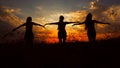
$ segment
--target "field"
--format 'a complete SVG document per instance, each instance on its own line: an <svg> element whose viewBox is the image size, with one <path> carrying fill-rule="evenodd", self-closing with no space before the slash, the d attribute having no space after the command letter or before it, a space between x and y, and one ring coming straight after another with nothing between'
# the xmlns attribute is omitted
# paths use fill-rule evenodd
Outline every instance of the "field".
<svg viewBox="0 0 120 68"><path fill-rule="evenodd" d="M1 68L14 68L12 67L19 68L91 68L120 68L120 38L113 38L115 39L111 39L105 40L97 41L95 45L91 46L86 42L69 42L63 45L59 45L58 43L54 44L38 43L34 43L34 46L32 47L25 47L25 45L24 43L19 41L19 42L12 44L1 44L0 47L0 59L1 65L0 63Z"/></svg>

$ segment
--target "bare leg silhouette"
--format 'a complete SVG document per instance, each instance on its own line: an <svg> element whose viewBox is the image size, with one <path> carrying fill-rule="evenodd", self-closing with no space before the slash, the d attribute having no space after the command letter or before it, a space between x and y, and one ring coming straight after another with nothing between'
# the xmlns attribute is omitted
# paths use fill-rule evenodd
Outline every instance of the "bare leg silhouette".
<svg viewBox="0 0 120 68"><path fill-rule="evenodd" d="M96 20L92 20L92 14L90 13L86 16L86 20L84 22L80 23L74 24L75 25L85 24L85 29L87 30L87 34L89 41L90 45L95 45L96 41L94 40L96 40L96 36L95 23L100 24L111 24L109 23L104 23Z"/></svg>
<svg viewBox="0 0 120 68"><path fill-rule="evenodd" d="M48 23L44 25L53 25L51 24L56 25L58 25L58 33L59 43L62 44L66 42L66 33L67 33L65 28L67 24L75 23L77 22L64 22L64 16L61 15L59 18L59 22L52 23Z"/></svg>
<svg viewBox="0 0 120 68"><path fill-rule="evenodd" d="M59 44L62 45L62 40L63 39L59 38Z"/></svg>
<svg viewBox="0 0 120 68"><path fill-rule="evenodd" d="M36 22L32 22L32 17L27 17L26 22L17 27L12 30L13 31L17 30L18 29L23 26L27 27L24 29L26 29L24 37L26 45L26 47L32 47L33 45L33 41L34 37L32 29L34 24L35 25L36 25L44 27L43 25L35 23Z"/></svg>
<svg viewBox="0 0 120 68"><path fill-rule="evenodd" d="M67 43L66 42L66 38L67 37L63 38L63 44Z"/></svg>
<svg viewBox="0 0 120 68"><path fill-rule="evenodd" d="M33 46L33 39L28 39L30 40L26 39L25 38L26 47L28 48L32 48Z"/></svg>

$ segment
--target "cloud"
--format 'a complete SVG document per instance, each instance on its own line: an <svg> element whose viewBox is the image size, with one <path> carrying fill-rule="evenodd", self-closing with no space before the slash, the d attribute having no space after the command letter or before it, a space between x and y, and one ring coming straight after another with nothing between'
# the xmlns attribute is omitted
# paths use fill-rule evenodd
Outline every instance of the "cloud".
<svg viewBox="0 0 120 68"><path fill-rule="evenodd" d="M41 6L36 7L35 12L35 16L33 18L33 22L35 22L44 25L46 23L58 22L59 20L59 16L62 15L65 17L65 21L73 21L71 22L78 21L83 22L85 20L86 16L89 12L93 14L93 19L104 22L108 22L112 24L110 25L96 25L96 30L98 34L97 35L97 39L100 38L105 38L104 35L108 33L109 35L114 36L114 33L118 33L120 29L120 9L120 5L115 5L107 6L101 3L97 0L95 1L90 2L90 8L88 8L81 10L66 12L65 12L62 10L47 11L47 9ZM1 26L0 31L2 34L0 35L2 35L8 32L13 28L17 26L18 26L23 23L23 19L22 21L18 16L14 15L17 13L21 13L21 9L13 9L9 7L3 6L1 6L0 9L0 28ZM46 29L45 29L41 27L36 27L36 25L33 29L35 37L35 40L42 41L53 42L58 42L57 31L57 26L52 25L50 26L46 26ZM71 25L67 25L66 27L67 33L67 41L84 41L88 40L87 37L86 31L84 29L84 25L80 25L72 27ZM10 37L15 37L13 38L14 40L18 39L23 38L24 34L24 32L20 31L21 32L17 31L19 32L14 32L18 34L15 34ZM5 29L1 29L4 27L5 27ZM20 36L18 37L18 35L22 35ZM17 38L15 38L16 36Z"/></svg>
<svg viewBox="0 0 120 68"><path fill-rule="evenodd" d="M23 39L24 37L24 31L25 31L24 27L21 28L14 32L11 32L13 28L15 28L23 23L25 23L25 21L24 21L17 16L16 13L18 14L21 10L17 9L13 9L9 7L5 6L0 6L0 43L3 43L16 42L19 40ZM39 27L35 26L33 29L34 34L36 39L38 39L39 36L39 40L42 40L40 41L45 40L47 40L45 39L50 37L49 33L50 35L51 33L51 31L47 30L49 31L45 31L45 29L41 27L37 26ZM38 17L33 17L33 22L34 22L44 25L46 22L44 18ZM4 36L6 37L3 37Z"/></svg>
<svg viewBox="0 0 120 68"><path fill-rule="evenodd" d="M0 20L7 22L13 25L13 26L17 26L17 25L21 24L22 20L14 14L14 12L18 12L18 10L12 9L9 8L11 7L1 6L0 7Z"/></svg>
<svg viewBox="0 0 120 68"><path fill-rule="evenodd" d="M79 10L71 12L65 13L55 12L55 14L51 14L51 16L50 17L46 19L46 21L48 20L52 22L57 21L58 21L59 17L61 14L65 17L65 21L73 21L71 22L78 21L83 22L85 20L86 16L88 13L92 13L93 15L93 19L103 22L107 23L105 22L107 22L111 24L112 25L104 25L98 24L100 25L95 25L97 33L97 39L102 39L114 37L114 35L119 35L120 31L119 32L120 28L120 12L119 14L120 10L120 6L118 5L112 6L114 5L108 6L107 6L99 2L99 0L95 1L90 2L90 8L87 10ZM86 32L84 29L84 25L73 27L70 25L69 27L69 24L66 28L68 37L67 41L70 41L77 40L81 41L81 39L85 41L87 39ZM56 27L50 26L54 28ZM55 34L53 33L55 32L51 33L51 34ZM51 30L53 30L52 28ZM57 31L56 32L57 34Z"/></svg>
<svg viewBox="0 0 120 68"><path fill-rule="evenodd" d="M93 15L93 19L103 22L107 23L106 22L111 23L111 25L102 25L100 24L95 26L98 33L104 33L108 32L112 33L116 32L120 32L119 30L120 28L120 12L119 14L120 10L120 5L115 5L107 6L99 2L99 0L95 0L95 1L90 2L90 8L87 9L89 10L81 10L70 12L65 15L68 15L69 17L69 19L67 20L72 21L79 21L83 22L85 20L86 16L88 13L92 13ZM74 29L78 30L82 27L85 27L83 26L78 26Z"/></svg>
<svg viewBox="0 0 120 68"><path fill-rule="evenodd" d="M93 3L89 5L91 6L89 12L91 12L93 14L94 18L94 19L104 22L108 22L112 24L108 26L104 26L107 28L103 28L104 30L103 29L104 32L107 31L115 33L113 32L119 32L120 26L120 12L119 14L120 10L119 7L120 9L120 5L115 5L107 6L103 4L102 4L98 1L94 1L90 3ZM101 28L100 27L104 25L99 25L98 28L99 26L98 30L99 28L98 32L102 31L100 30Z"/></svg>
<svg viewBox="0 0 120 68"><path fill-rule="evenodd" d="M21 24L22 24L22 20L13 13L18 11L19 10L12 9L9 7L4 6L0 6L0 40L3 41L3 38L2 38L5 34L9 33L12 29ZM10 35L8 39L8 36L6 40L9 39L11 39L13 37L11 34L11 38ZM18 33L18 35L19 35L19 34ZM4 41L5 41L5 40L4 39Z"/></svg>

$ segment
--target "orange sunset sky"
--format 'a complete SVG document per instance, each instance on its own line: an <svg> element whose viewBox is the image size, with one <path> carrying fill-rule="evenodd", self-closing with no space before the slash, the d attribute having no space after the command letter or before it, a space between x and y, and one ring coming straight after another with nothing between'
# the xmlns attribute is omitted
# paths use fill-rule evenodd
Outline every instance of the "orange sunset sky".
<svg viewBox="0 0 120 68"><path fill-rule="evenodd" d="M51 23L58 22L59 20L59 16L62 15L65 17L64 21L69 22L74 22L78 21L82 22L84 21L86 16L89 12L93 14L93 19L107 23L105 22L107 22L111 24L112 25L105 25L97 24L95 25L97 34L97 40L103 40L107 39L114 38L118 37L120 34L120 9L120 5L116 3L115 4L111 4L112 2L108 0L104 1L96 0L91 1L91 0L81 2L81 0L74 0L73 3L66 3L68 4L62 2L64 0L61 0L61 2L56 1L54 4L54 2L50 3L52 4L51 6L45 5L49 3L45 0L46 1L41 1L35 0L33 3L33 5L25 5L21 0L20 4L21 2L24 6L18 4L19 5L15 7L16 3L15 5L8 5L13 3L17 1L12 0L14 1L12 2L8 1L8 3L4 2L6 1L1 0L0 3L0 24L1 29L0 30L1 34L0 35L1 44L3 42L8 42L15 41L15 42L19 40L24 38L24 35L25 27L23 27L18 30L14 32L11 32L12 29L16 27L25 22L27 17L30 16L32 17L34 23L35 22L43 25L47 23ZM38 26L34 26L33 29L35 40L35 41L40 42L53 43L57 43L58 41L57 34L58 30L57 29L57 25L47 25L45 29L41 27ZM84 28L85 27L84 25L80 25L72 26L72 24L68 24L67 26L66 24L67 38L67 42L83 41L87 42L88 41L86 31ZM106 2L110 2L110 4L106 6ZM36 3L38 2L42 3L40 4ZM6 35L7 36L3 38L4 35ZM74 6L69 6L70 4Z"/></svg>

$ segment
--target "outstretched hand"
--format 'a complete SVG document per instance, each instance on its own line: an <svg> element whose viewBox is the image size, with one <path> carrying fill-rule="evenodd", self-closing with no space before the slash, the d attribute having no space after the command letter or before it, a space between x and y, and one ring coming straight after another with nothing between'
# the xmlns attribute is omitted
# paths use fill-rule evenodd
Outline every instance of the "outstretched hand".
<svg viewBox="0 0 120 68"><path fill-rule="evenodd" d="M16 31L16 29L11 30L14 31Z"/></svg>
<svg viewBox="0 0 120 68"><path fill-rule="evenodd" d="M71 25L74 26L75 26L75 24Z"/></svg>
<svg viewBox="0 0 120 68"><path fill-rule="evenodd" d="M112 24L106 22L105 24L110 25Z"/></svg>
<svg viewBox="0 0 120 68"><path fill-rule="evenodd" d="M44 27L49 24L44 24L46 25L43 25Z"/></svg>
<svg viewBox="0 0 120 68"><path fill-rule="evenodd" d="M71 26L79 25L78 24L78 23L76 23Z"/></svg>
<svg viewBox="0 0 120 68"><path fill-rule="evenodd" d="M46 25L47 24L41 26L46 29L45 27Z"/></svg>
<svg viewBox="0 0 120 68"><path fill-rule="evenodd" d="M44 27L46 26L42 25L43 28L46 28Z"/></svg>
<svg viewBox="0 0 120 68"><path fill-rule="evenodd" d="M49 24L45 24L44 26L48 25Z"/></svg>
<svg viewBox="0 0 120 68"><path fill-rule="evenodd" d="M106 24L110 25L112 24L108 23Z"/></svg>
<svg viewBox="0 0 120 68"><path fill-rule="evenodd" d="M81 24L83 24L83 21L82 23L78 21L76 23L71 26L73 26Z"/></svg>

